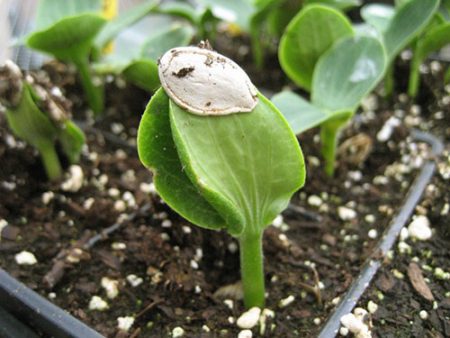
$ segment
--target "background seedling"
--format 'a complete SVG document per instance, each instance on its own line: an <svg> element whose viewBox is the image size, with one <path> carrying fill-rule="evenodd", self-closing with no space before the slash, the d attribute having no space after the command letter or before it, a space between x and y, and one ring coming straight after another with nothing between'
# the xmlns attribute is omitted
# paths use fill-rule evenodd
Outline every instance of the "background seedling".
<svg viewBox="0 0 450 338"><path fill-rule="evenodd" d="M311 94L311 104L293 92L286 92L275 95L272 100L288 120L295 133L299 134L308 129L320 125L321 129L322 155L325 159L325 171L330 176L334 174L336 150L339 132L354 114L362 99L373 89L383 76L386 68L386 56L383 46L376 38L356 36L343 38L333 45L319 60L314 70Z"/></svg>
<svg viewBox="0 0 450 338"><path fill-rule="evenodd" d="M169 21L154 20L150 17L142 22L137 26L132 28L133 31L139 31L138 27L142 26L144 30L148 23L152 27L157 27L156 32L148 34L142 42L138 42L131 40L126 32L118 37L115 43L116 47L114 51L101 59L94 66L95 70L103 75L108 73L117 75L122 74L129 81L141 88L150 92L154 92L160 85L157 67L157 59L168 50L174 47L187 45L192 40L194 33L194 29L189 25L181 23Z"/></svg>
<svg viewBox="0 0 450 338"><path fill-rule="evenodd" d="M56 151L56 142L60 145L63 153L71 164L78 162L82 147L86 141L83 132L70 120L68 115L43 87L33 81L26 82L17 66L8 60L5 65L0 68L0 107L4 106L8 123L13 133L35 147L39 152L48 178L52 180L60 177L62 173L62 167Z"/></svg>
<svg viewBox="0 0 450 338"><path fill-rule="evenodd" d="M350 21L338 11L330 7L319 5L311 5L306 7L295 16L289 24L280 41L279 54L280 64L287 75L299 86L308 91L311 90L313 74L315 66L319 59L335 42L343 37L353 35L353 30Z"/></svg>
<svg viewBox="0 0 450 338"><path fill-rule="evenodd" d="M94 84L89 63L89 55L91 51L95 37L100 31L106 21L100 14L101 6L101 0L68 0L63 3L57 0L40 0L36 18L36 30L27 39L27 45L32 48L39 50L52 55L56 58L65 61L75 64L78 70L87 100L90 106L95 113L100 113L103 108L103 91L101 86Z"/></svg>
<svg viewBox="0 0 450 338"><path fill-rule="evenodd" d="M28 36L26 43L30 47L52 55L58 59L72 63L77 67L88 103L92 110L97 114L103 110L104 103L103 98L104 94L100 79L94 82L90 61L91 51L98 57L101 50L123 29L144 16L156 6L154 1L142 4L108 22L101 15L102 0L68 0L63 2L56 0L40 0L36 18L36 30Z"/></svg>
<svg viewBox="0 0 450 338"><path fill-rule="evenodd" d="M257 104L251 112L214 116L200 116L188 112L186 107L177 106L164 89L159 89L152 98L142 118L138 133L138 151L142 163L153 171L156 189L169 206L192 223L207 229L224 229L240 240L241 268L245 306L264 306L264 281L262 247L262 235L264 230L287 205L292 194L303 185L305 176L303 157L295 136L278 110L260 92L253 98ZM191 86L199 85L199 96L191 99L208 98L208 88L216 83L223 93L244 93L253 87L243 71L238 72L239 81L227 78L227 74L218 75L223 62L238 67L230 60L218 54L200 49L205 57L201 62L194 65L187 60L180 59L179 68L172 70L177 75L183 69L192 69L187 76L179 79L188 85L191 79ZM198 83L195 79L204 78L203 70L208 72L208 67L217 75L209 82ZM225 98L212 96L204 105L212 104ZM248 87L236 87L232 83L248 83ZM234 103L231 94L228 98L230 104ZM210 65L204 67L200 64L205 62Z"/></svg>
<svg viewBox="0 0 450 338"><path fill-rule="evenodd" d="M439 5L439 0L412 0L408 1L402 1L395 10L393 14L385 5L382 11L377 11L380 5L368 5L362 9L362 15L366 22L375 26L379 31L387 53L389 65L385 80L385 95L388 96L392 95L394 84L393 72L395 59L401 51L405 49L427 26L430 21L437 10ZM421 50L418 53L418 60L413 61L416 63L422 56Z"/></svg>

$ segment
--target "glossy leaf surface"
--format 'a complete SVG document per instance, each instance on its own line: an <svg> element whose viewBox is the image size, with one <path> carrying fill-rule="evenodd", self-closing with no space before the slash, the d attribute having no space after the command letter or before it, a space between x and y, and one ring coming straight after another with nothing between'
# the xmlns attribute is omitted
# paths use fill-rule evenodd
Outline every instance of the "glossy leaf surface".
<svg viewBox="0 0 450 338"><path fill-rule="evenodd" d="M299 95L290 91L283 91L273 96L271 100L284 116L290 125L293 132L297 135L311 128L317 127L328 119L330 115L314 106Z"/></svg>
<svg viewBox="0 0 450 338"><path fill-rule="evenodd" d="M421 61L425 59L430 53L437 51L449 44L450 44L450 22L446 22L439 26L433 28L426 32L419 40L414 51L417 54L413 57Z"/></svg>
<svg viewBox="0 0 450 338"><path fill-rule="evenodd" d="M180 158L191 181L208 201L226 221L230 233L239 234L244 231L248 234L259 234L280 212L286 208L293 193L303 185L305 177L303 157L296 138L288 124L271 102L259 94L259 102L252 112L248 113L209 117L195 115L186 112L171 102L171 123L173 136Z"/></svg>
<svg viewBox="0 0 450 338"><path fill-rule="evenodd" d="M368 37L349 37L336 43L319 61L314 74L312 96L312 103L316 106L333 112L340 111L354 111L363 97L373 89L383 76L386 68L386 57L384 49L381 43L376 38Z"/></svg>
<svg viewBox="0 0 450 338"><path fill-rule="evenodd" d="M312 5L305 8L297 14L287 27L280 42L279 53L280 64L288 76L298 85L308 90L311 90L313 73L317 62L322 55L338 40L342 38L353 34L353 30L349 21L346 17L336 10L322 5Z"/></svg>
<svg viewBox="0 0 450 338"><path fill-rule="evenodd" d="M153 60L141 59L133 62L123 69L122 73L126 79L141 88L150 92L153 92L160 87L160 81L159 81L157 64Z"/></svg>
<svg viewBox="0 0 450 338"><path fill-rule="evenodd" d="M169 98L161 88L154 94L145 111L139 126L137 142L138 144L138 151L140 159L145 166L152 170L154 175L153 180L156 188L158 192L167 204L179 214L191 222L199 226L210 229L218 229L226 227L225 221L213 207L208 203L191 182L187 175L178 155L172 135L169 113Z"/></svg>
<svg viewBox="0 0 450 338"><path fill-rule="evenodd" d="M42 30L47 28L62 19L71 16L75 16L86 13L91 13L100 14L102 7L102 0L63 0L65 1L57 0L40 0L37 10L35 21L36 30Z"/></svg>
<svg viewBox="0 0 450 338"><path fill-rule="evenodd" d="M401 5L396 12L384 34L384 39L386 50L389 60L391 60L396 57L401 50L402 50L422 31L433 16L437 9L439 4L439 0L411 0Z"/></svg>
<svg viewBox="0 0 450 338"><path fill-rule="evenodd" d="M442 24L429 29L417 42L414 49L413 58L411 62L411 66L408 88L408 94L414 98L417 94L419 89L420 75L419 69L421 64L430 53L437 51L449 44L450 44L450 22L444 22Z"/></svg>
<svg viewBox="0 0 450 338"><path fill-rule="evenodd" d="M249 31L250 19L255 11L255 7L251 3L250 1L242 0L197 0L198 3L211 10L214 16L224 21L236 23L239 27L245 31Z"/></svg>
<svg viewBox="0 0 450 338"><path fill-rule="evenodd" d="M98 49L105 47L104 46L112 40L123 30L139 20L149 13L157 6L158 0L149 0L151 1L146 1L132 8L107 22L98 35L95 40L95 43Z"/></svg>
<svg viewBox="0 0 450 338"><path fill-rule="evenodd" d="M305 4L310 4L317 3L326 5L343 11L360 5L361 4L361 0L305 0Z"/></svg>
<svg viewBox="0 0 450 338"><path fill-rule="evenodd" d="M389 25L391 20L395 13L395 7L385 4L380 4L374 3L363 6L361 10L361 15L365 22L371 25L377 29L381 32L385 31Z"/></svg>
<svg viewBox="0 0 450 338"><path fill-rule="evenodd" d="M95 37L105 23L105 19L96 14L82 14L65 18L59 21L45 30L39 31L30 35L27 41L28 46L46 53L51 54L57 58L63 60L72 61L81 59L87 56L90 50Z"/></svg>
<svg viewBox="0 0 450 338"><path fill-rule="evenodd" d="M155 61L163 55L167 51L175 47L184 46L189 44L192 39L194 35L194 31L192 27L185 25L175 24L169 29L158 33L149 37L142 47L141 51L141 55L143 58L150 59Z"/></svg>

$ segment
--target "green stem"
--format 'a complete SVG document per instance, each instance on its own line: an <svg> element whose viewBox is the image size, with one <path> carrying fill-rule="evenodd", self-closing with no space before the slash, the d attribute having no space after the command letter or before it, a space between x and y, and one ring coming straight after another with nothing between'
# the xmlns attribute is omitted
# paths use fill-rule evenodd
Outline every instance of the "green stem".
<svg viewBox="0 0 450 338"><path fill-rule="evenodd" d="M40 154L47 176L51 180L55 180L62 176L62 170L59 159L54 146L51 142L40 142L40 144L36 147Z"/></svg>
<svg viewBox="0 0 450 338"><path fill-rule="evenodd" d="M96 115L102 112L104 107L104 95L102 86L96 86L93 82L88 60L86 59L82 59L75 63L79 72L83 88L89 105Z"/></svg>
<svg viewBox="0 0 450 338"><path fill-rule="evenodd" d="M244 303L246 308L257 307L263 308L265 301L265 293L264 278L263 263L262 240L262 232L254 234L255 233L248 234L244 233L239 240L240 246L240 253L241 275L244 294Z"/></svg>
<svg viewBox="0 0 450 338"><path fill-rule="evenodd" d="M408 93L410 97L416 97L418 92L420 81L420 73L419 69L420 65L420 61L415 57L413 57L410 67L410 73L408 87Z"/></svg>
<svg viewBox="0 0 450 338"><path fill-rule="evenodd" d="M335 168L336 157L336 153L339 135L340 130L347 120L348 119L338 119L336 120L332 120L325 123L321 126L320 136L322 145L321 149L322 155L325 160L325 171L328 176L333 177Z"/></svg>
<svg viewBox="0 0 450 338"><path fill-rule="evenodd" d="M390 98L392 96L394 88L394 61L392 61L392 64L387 68L385 78L384 85L384 89L385 93L384 93L386 98Z"/></svg>

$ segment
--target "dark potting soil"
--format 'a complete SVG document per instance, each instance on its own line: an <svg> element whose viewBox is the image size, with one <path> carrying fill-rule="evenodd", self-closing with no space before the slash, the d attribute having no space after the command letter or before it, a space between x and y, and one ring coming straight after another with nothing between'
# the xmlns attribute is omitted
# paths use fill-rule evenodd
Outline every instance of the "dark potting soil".
<svg viewBox="0 0 450 338"><path fill-rule="evenodd" d="M235 321L244 312L239 284L239 260L236 240L225 233L199 229L176 215L152 192L151 175L139 162L134 146L139 120L150 95L111 77L107 90L107 108L105 116L87 130L88 144L80 163L84 176L82 188L76 192L62 191L60 182L47 182L35 150L12 137L3 116L0 125L0 218L9 223L1 232L0 263L10 274L108 337L170 337L175 327L182 328L185 337L236 337L240 330ZM435 115L434 97L422 102L420 111L402 96L394 102L386 102L373 95L342 135L339 161L335 179L324 176L316 129L299 137L307 164L307 184L293 197L292 206L284 214L284 221L268 228L264 236L265 268L267 287L267 307L275 312L275 317L267 319L264 333L259 326L253 329L254 335L260 337L315 337L340 296L346 291L404 198L408 188L427 154L427 146L409 140L407 126L434 128L442 135L448 131L448 106L441 108L444 118ZM387 291L373 318L375 337L397 336L396 326L401 314L414 317L414 325L402 327L406 337L427 330L445 336L447 331L443 322L448 314L448 282L430 278L430 287L440 307L429 317L442 326L417 322L409 306L413 292L406 276ZM438 264L447 272L449 241L447 215L439 215L448 200L445 189L445 179L443 174L433 182L439 193L429 193L422 207L431 212L429 216L436 233L430 241L411 244L416 255L431 251L430 264ZM73 103L75 119L86 118L74 75L64 68L56 70L55 64L49 69L54 82L60 84ZM403 123L395 128L387 141L377 141L377 134L388 119L394 115ZM388 272L394 268L405 273L413 256L400 256L384 269ZM38 261L33 265L18 265L14 257L23 250L33 253ZM128 333L118 330L118 317L134 316L134 323ZM109 298L101 281L106 276L118 290L117 297ZM88 309L95 295L108 304L103 311ZM122 225L108 236L94 236L117 222ZM429 309L431 304L414 295L414 306ZM449 167L448 154L441 170ZM373 298L373 288L363 302ZM424 126L425 121L433 121L434 126ZM131 214L135 215L131 221L125 219Z"/></svg>

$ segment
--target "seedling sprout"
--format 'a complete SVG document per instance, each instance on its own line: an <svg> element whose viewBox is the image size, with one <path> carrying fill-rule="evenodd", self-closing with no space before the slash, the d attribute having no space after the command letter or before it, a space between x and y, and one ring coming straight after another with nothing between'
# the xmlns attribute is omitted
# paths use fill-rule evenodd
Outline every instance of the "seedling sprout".
<svg viewBox="0 0 450 338"><path fill-rule="evenodd" d="M243 70L231 60L213 51L196 47L170 49L160 60L159 73L163 87L156 92L149 103L141 121L138 133L138 150L141 161L153 172L155 187L165 202L186 219L203 228L216 230L224 229L240 241L241 273L246 307L264 306L264 283L262 241L263 231L288 204L290 197L304 184L305 174L303 156L295 136L280 113L253 85ZM184 90L193 95L184 96Z"/></svg>

